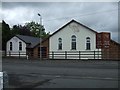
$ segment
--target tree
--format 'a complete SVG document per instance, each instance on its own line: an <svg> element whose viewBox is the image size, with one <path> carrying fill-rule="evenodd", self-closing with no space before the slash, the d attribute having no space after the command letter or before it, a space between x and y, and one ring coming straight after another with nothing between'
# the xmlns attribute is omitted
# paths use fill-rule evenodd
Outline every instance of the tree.
<svg viewBox="0 0 120 90"><path fill-rule="evenodd" d="M25 35L32 36L32 35L31 31L26 27L24 26L20 28L20 35Z"/></svg>
<svg viewBox="0 0 120 90"><path fill-rule="evenodd" d="M6 50L6 45L7 41L11 38L11 33L10 28L8 24L6 24L6 23L3 19L2 24L2 50Z"/></svg>
<svg viewBox="0 0 120 90"><path fill-rule="evenodd" d="M32 35L33 36L43 38L47 38L49 35L49 33L46 33L45 30L44 26L39 24L40 23L36 23L32 21L33 22L26 23L25 26L26 27L31 31Z"/></svg>
<svg viewBox="0 0 120 90"><path fill-rule="evenodd" d="M31 36L32 35L30 31L27 27L20 25L14 25L11 31L12 35L12 37L18 34L21 35L26 35Z"/></svg>
<svg viewBox="0 0 120 90"><path fill-rule="evenodd" d="M46 33L45 30L44 26L39 24L39 23L32 22L34 21L25 24L24 26L20 25L15 25L10 29L9 25L7 24L6 23L3 19L2 24L2 50L6 50L6 44L8 40L16 35L19 35L17 34L21 35L25 35L38 37L43 38L43 39L48 37L49 35L49 33Z"/></svg>

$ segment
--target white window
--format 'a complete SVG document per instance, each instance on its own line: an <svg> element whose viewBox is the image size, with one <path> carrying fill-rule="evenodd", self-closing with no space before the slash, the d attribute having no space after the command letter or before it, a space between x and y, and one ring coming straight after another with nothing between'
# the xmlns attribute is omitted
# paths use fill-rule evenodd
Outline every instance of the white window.
<svg viewBox="0 0 120 90"><path fill-rule="evenodd" d="M71 50L76 50L76 36L74 35L72 35L71 40Z"/></svg>
<svg viewBox="0 0 120 90"><path fill-rule="evenodd" d="M90 50L91 49L90 38L91 37L87 37L86 40L86 50Z"/></svg>
<svg viewBox="0 0 120 90"><path fill-rule="evenodd" d="M19 42L19 50L22 50L22 42Z"/></svg>
<svg viewBox="0 0 120 90"><path fill-rule="evenodd" d="M58 41L58 50L62 50L62 38L59 38Z"/></svg>

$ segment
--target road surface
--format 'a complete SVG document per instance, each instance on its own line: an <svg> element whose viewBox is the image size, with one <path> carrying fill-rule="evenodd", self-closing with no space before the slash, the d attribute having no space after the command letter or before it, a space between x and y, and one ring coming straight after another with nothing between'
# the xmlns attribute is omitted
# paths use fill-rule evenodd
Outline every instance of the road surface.
<svg viewBox="0 0 120 90"><path fill-rule="evenodd" d="M65 60L66 61L60 60L62 61L58 60L28 60L22 59L18 60L12 59L3 59L3 70L8 72L9 78L9 87L12 88L118 88L118 61L99 61L101 60L93 61L88 61L80 60L82 61L72 60L69 61Z"/></svg>

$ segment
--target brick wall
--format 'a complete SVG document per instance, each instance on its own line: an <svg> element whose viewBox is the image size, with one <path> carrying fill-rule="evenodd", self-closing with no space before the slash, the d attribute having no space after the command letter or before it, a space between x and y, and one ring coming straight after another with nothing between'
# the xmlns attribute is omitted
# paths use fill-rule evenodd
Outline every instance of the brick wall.
<svg viewBox="0 0 120 90"><path fill-rule="evenodd" d="M106 49L104 49L106 48L102 49L103 53L103 59L112 59L117 60L115 59L120 60L120 44L112 40L110 42L110 47Z"/></svg>
<svg viewBox="0 0 120 90"><path fill-rule="evenodd" d="M47 52L47 57L45 58L50 58L48 57L49 51L49 38L43 41L45 42L42 42L42 46L47 47L47 51L46 54Z"/></svg>
<svg viewBox="0 0 120 90"><path fill-rule="evenodd" d="M39 45L37 45L33 50L33 58L39 58L38 51Z"/></svg>
<svg viewBox="0 0 120 90"><path fill-rule="evenodd" d="M40 44L39 44L33 48L33 58L40 58L40 51L38 50L40 46ZM41 47L47 47L47 52L46 50L47 56L46 58L48 58L49 48L49 42L47 38L46 40L43 40L45 41L41 43Z"/></svg>

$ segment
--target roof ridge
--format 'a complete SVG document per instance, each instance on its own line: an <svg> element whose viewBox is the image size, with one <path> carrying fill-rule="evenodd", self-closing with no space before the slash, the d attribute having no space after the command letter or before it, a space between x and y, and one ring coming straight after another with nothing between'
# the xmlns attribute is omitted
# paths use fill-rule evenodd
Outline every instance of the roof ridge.
<svg viewBox="0 0 120 90"><path fill-rule="evenodd" d="M35 38L38 38L41 39L38 37L26 35L22 35L18 34L15 36L23 36Z"/></svg>
<svg viewBox="0 0 120 90"><path fill-rule="evenodd" d="M29 48L32 48L39 43L41 43L39 42L43 40L42 39L37 37L24 35L16 35L16 37L17 37L23 41L27 44L30 44Z"/></svg>
<svg viewBox="0 0 120 90"><path fill-rule="evenodd" d="M111 41L115 43L120 45L120 43L112 39L110 39Z"/></svg>

